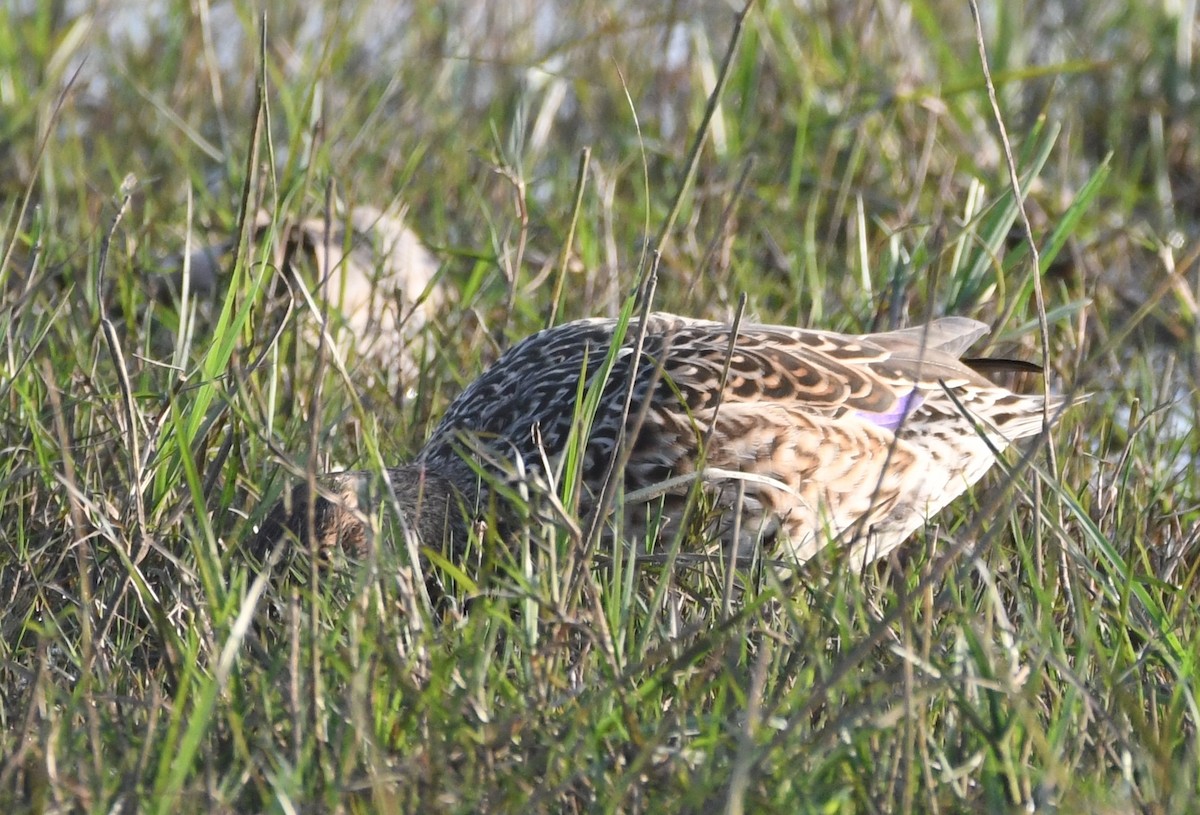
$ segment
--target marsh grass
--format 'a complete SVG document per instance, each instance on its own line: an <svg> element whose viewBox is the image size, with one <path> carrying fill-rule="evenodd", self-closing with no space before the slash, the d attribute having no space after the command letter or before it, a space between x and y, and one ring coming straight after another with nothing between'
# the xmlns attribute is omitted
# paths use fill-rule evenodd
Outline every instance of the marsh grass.
<svg viewBox="0 0 1200 815"><path fill-rule="evenodd" d="M485 3L431 8L325 4L261 21L250 5L165 4L133 25L113 7L74 17L50 3L0 8L0 446L0 800L5 811L828 812L1191 811L1197 790L1197 475L1195 339L1197 146L1191 23L1156 5L1105 0L1068 25L1019 2L985 10L986 47L1040 253L1053 386L1094 394L1052 431L1056 470L1042 451L1020 452L878 569L852 574L833 553L789 576L759 565L687 558L681 540L602 548L571 510L572 459L560 476L559 513L527 494L528 524L507 538L488 524L464 563L389 547L332 571L302 557L260 572L247 545L287 480L339 466L379 469L412 456L449 400L512 341L556 319L636 311L631 294L653 269L655 307L732 318L744 293L750 318L865 332L953 312L991 321L993 351L1039 360L1034 279L965 8L936 2L755 6L717 94L734 17L724 5L645 12L626 4L585 0L557 18L533 1L500 15ZM307 340L323 317L319 297L288 311L275 296L274 231L252 240L249 214L334 217L334 199L383 205L398 197L439 257L454 301L423 333L415 378L388 392L339 349L336 318L322 344ZM222 291L186 304L150 296L172 253L238 235ZM440 603L422 596L428 578L446 591Z"/></svg>

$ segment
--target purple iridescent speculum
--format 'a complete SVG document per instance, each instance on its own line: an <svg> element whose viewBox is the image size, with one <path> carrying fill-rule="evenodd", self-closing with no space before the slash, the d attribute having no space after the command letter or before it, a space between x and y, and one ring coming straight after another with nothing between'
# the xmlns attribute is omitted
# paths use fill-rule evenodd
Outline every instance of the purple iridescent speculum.
<svg viewBox="0 0 1200 815"><path fill-rule="evenodd" d="M884 412L854 411L854 415L866 419L879 426L890 431L896 431L907 417L923 403L924 399L914 388L896 401L892 408Z"/></svg>

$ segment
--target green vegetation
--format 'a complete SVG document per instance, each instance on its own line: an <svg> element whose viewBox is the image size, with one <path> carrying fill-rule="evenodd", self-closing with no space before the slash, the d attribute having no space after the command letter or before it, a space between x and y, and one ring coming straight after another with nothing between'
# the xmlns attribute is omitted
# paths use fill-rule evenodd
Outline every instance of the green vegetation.
<svg viewBox="0 0 1200 815"><path fill-rule="evenodd" d="M7 812L1016 812L1191 812L1200 793L1198 548L1197 323L1200 144L1195 22L1166 4L1103 0L1067 12L1055 4L996 3L983 10L984 43L1042 268L1036 273L986 87L970 8L951 2L797 4L764 0L751 9L711 119L703 124L737 17L725 4L574 3L302 4L259 20L250 4L162 2L141 15L117 7L73 18L57 2L0 5L0 810ZM851 331L881 329L951 312L992 322L991 352L1048 362L1052 387L1094 392L1028 461L1017 455L916 537L900 557L862 576L815 563L788 586L755 574L731 603L720 566L670 568L601 551L590 568L568 569L578 552L570 529L535 518L521 540L487 542L487 593L469 599L478 564L463 564L453 604L436 623L418 597L406 550L333 573L298 565L292 582L257 582L244 546L291 473L407 460L450 399L508 344L550 321L617 312L660 250L654 307L702 316L732 316L743 293L753 318ZM250 239L259 207L276 219L333 216L330 201L384 206L398 198L439 259L451 299L413 346L421 374L397 387L372 376L372 363L309 341L318 313L280 304L274 230ZM160 293L172 255L240 235L218 293L184 308ZM1040 346L1038 282L1050 346Z"/></svg>

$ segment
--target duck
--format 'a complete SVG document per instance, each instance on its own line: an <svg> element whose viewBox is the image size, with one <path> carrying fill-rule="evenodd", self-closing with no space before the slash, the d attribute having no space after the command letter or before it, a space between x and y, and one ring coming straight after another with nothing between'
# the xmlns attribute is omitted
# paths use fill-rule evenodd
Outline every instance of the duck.
<svg viewBox="0 0 1200 815"><path fill-rule="evenodd" d="M313 348L327 339L340 357L360 360L368 381L384 383L390 390L406 390L418 377L424 352L425 329L448 304L450 293L440 280L438 260L408 222L408 208L402 201L393 201L384 208L370 204L338 205L324 215L300 219L259 209L250 227L255 245L269 244L270 265L285 272L283 278L304 324L303 341ZM192 296L220 304L229 289L224 269L241 238L236 235L213 243L194 238L195 247L186 258L176 253L159 262L165 273L150 278L153 291L165 302L176 301L182 308ZM300 270L311 263L311 280Z"/></svg>
<svg viewBox="0 0 1200 815"><path fill-rule="evenodd" d="M382 472L398 510L400 532L452 555L461 553L483 518L495 519L500 532L522 522L510 496L524 484L526 494L573 496L574 518L601 517L611 537L645 548L686 530L685 545L763 558L777 566L798 567L825 551L858 570L887 556L987 473L1011 444L1039 433L1074 401L1063 396L1017 393L983 376L988 360L963 359L966 350L990 330L985 322L954 316L883 333L855 334L768 324L739 324L654 312L641 318L584 318L540 331L515 344L455 398L413 461ZM301 483L270 512L258 533L260 551L285 539L362 556L374 542L379 504L374 471L328 473L316 478L316 491ZM687 510L694 488L705 496L709 523L697 533Z"/></svg>

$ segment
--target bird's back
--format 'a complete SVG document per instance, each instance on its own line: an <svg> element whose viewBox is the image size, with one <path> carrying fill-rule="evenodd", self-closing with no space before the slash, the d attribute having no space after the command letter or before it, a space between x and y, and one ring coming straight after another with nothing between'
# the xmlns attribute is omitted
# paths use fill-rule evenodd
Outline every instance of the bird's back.
<svg viewBox="0 0 1200 815"><path fill-rule="evenodd" d="M629 458L620 474L626 495L654 496L641 511L626 510L627 533L640 534L653 515L669 531L677 524L696 464L717 503L715 541L729 543L736 527L739 547L745 554L765 539L769 556L803 563L829 542L845 542L855 565L881 557L989 469L997 449L1042 427L1043 398L1015 394L985 379L958 359L965 349L988 330L981 322L951 317L904 331L858 336L766 325L743 325L731 342L731 325L655 313L649 317L627 409L627 396L639 324L629 323L600 395L582 461L582 511L589 511L624 433ZM596 386L616 334L617 320L593 319L570 323L534 334L513 347L454 401L418 457L421 464L450 478L471 501L481 482L462 458L472 454L484 468L503 473L532 473L554 482L573 427L582 428L581 396Z"/></svg>

